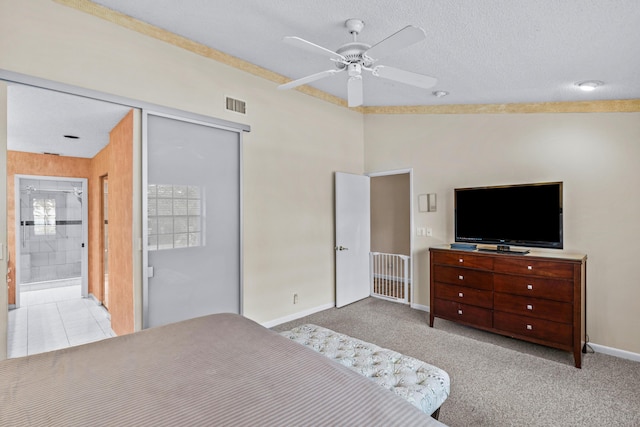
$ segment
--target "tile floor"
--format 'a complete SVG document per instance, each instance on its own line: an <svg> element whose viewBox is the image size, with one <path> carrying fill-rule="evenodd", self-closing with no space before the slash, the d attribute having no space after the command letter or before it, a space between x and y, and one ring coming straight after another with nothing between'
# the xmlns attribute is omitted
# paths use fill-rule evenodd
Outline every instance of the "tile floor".
<svg viewBox="0 0 640 427"><path fill-rule="evenodd" d="M59 287L21 292L21 308L9 310L8 335L8 357L12 358L35 354L82 344L116 336L112 329L107 311L93 300L81 297L79 281L78 283L62 283Z"/></svg>

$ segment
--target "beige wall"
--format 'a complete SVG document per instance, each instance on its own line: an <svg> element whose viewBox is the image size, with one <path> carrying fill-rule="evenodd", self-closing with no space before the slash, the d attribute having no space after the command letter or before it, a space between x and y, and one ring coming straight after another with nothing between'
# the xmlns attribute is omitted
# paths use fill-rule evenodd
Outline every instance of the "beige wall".
<svg viewBox="0 0 640 427"><path fill-rule="evenodd" d="M433 228L433 237L415 237L414 242L415 265L414 276L418 304L429 305L427 248L431 245L451 242L453 238L453 189L457 187L551 181L564 181L564 242L566 251L588 254L587 331L593 343L640 354L640 270L636 266L640 233L640 200L637 185L640 181L640 143L640 113L593 113L587 114L427 115L365 115L365 168L370 171L414 167L414 226ZM438 211L433 213L417 212L417 194L438 193ZM393 141L393 156L388 153L389 141Z"/></svg>
<svg viewBox="0 0 640 427"><path fill-rule="evenodd" d="M396 254L410 255L411 235L410 212L410 173L379 176L372 177L370 182L371 194L371 251Z"/></svg>
<svg viewBox="0 0 640 427"><path fill-rule="evenodd" d="M0 68L25 74L220 118L250 124L252 132L244 136L243 150L244 222L244 314L261 323L332 303L334 298L333 171L360 173L364 171L363 119L361 114L294 91L276 91L276 84L47 0L3 0L0 4ZM224 110L224 98L227 94L247 101L248 114L244 116ZM299 294L299 304L293 305L293 292Z"/></svg>

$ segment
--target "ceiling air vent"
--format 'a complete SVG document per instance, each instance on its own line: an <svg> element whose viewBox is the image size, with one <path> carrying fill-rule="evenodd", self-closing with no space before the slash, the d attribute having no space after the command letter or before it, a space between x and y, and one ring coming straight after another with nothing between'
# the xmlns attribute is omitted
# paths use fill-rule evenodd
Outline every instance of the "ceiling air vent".
<svg viewBox="0 0 640 427"><path fill-rule="evenodd" d="M246 114L246 102L241 100L232 98L230 97L226 97L226 108L227 110L236 112L242 114Z"/></svg>

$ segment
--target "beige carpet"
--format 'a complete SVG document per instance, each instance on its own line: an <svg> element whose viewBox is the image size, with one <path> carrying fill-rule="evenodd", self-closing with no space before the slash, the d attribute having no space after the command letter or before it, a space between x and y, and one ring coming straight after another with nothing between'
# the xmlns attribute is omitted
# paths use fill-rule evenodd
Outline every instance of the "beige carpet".
<svg viewBox="0 0 640 427"><path fill-rule="evenodd" d="M327 310L272 328L280 332L304 323L313 323L415 357L446 370L451 377L451 394L441 409L440 420L450 426L640 426L640 363L596 353L584 354L582 370L574 368L572 354L460 326L437 318L433 329L428 326L428 313L412 309L407 306L372 298L368 298L343 308Z"/></svg>

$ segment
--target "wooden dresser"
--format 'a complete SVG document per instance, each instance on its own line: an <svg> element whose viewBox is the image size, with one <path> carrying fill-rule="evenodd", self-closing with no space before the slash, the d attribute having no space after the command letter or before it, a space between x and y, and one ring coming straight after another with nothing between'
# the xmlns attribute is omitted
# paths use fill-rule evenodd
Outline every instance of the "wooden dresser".
<svg viewBox="0 0 640 427"><path fill-rule="evenodd" d="M572 352L576 367L580 369L582 359L581 352L585 339L585 325L584 312L586 272L586 255L574 254L532 252L526 255L519 255L488 252L453 250L447 245L430 248L430 326L433 327L435 317L441 318L496 333Z"/></svg>

